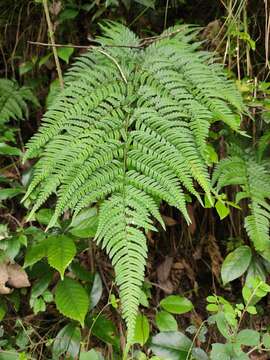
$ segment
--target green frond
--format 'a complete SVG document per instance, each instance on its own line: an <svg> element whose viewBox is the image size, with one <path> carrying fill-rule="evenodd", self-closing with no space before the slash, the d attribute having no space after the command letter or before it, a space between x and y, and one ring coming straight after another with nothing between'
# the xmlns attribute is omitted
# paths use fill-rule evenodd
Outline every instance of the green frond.
<svg viewBox="0 0 270 360"><path fill-rule="evenodd" d="M28 108L27 103L31 103L36 106L39 106L38 100L33 94L29 88L25 87L21 87L14 81L6 79L0 79L0 123L4 123L9 121L10 119L21 120L28 116Z"/></svg>
<svg viewBox="0 0 270 360"><path fill-rule="evenodd" d="M200 200L199 192L194 184L195 180L209 197L212 191L205 156L209 128L213 121L222 120L236 130L239 124L233 121L235 113L239 113L244 109L241 100L232 84L226 80L219 67L214 67L207 52L198 51L199 43L194 42L198 28L183 26L172 35L163 37L146 48L139 48L140 40L128 29L121 24L106 22L101 27L103 34L96 40L105 47L97 46L78 58L65 77L65 89L61 91L45 115L40 131L28 143L25 159L41 153L40 160L36 163L34 176L25 198L35 191L37 195L30 216L53 194L56 198L55 213L47 228L54 226L57 218L67 210L71 210L75 216L85 207L96 204L99 208L99 222L96 240L106 251L113 264L120 293L122 312L128 328L127 349L132 343L147 252L145 232L156 230L153 218L165 227L159 211L159 202L164 201L180 210L186 220L190 221L186 206L186 190ZM229 94L236 94L235 99Z"/></svg>
<svg viewBox="0 0 270 360"><path fill-rule="evenodd" d="M239 148L234 146L231 150L232 155L228 158L223 160L217 165L213 175L213 183L216 183L218 190L225 186L232 185L240 185L241 189L241 192L237 194L237 201L244 199L249 199L249 213L245 218L245 227L247 232L257 251L266 258L269 258L270 252L269 222L270 216L270 205L267 203L270 198L270 172L266 165L262 162L257 162L256 158L254 154L246 153Z"/></svg>

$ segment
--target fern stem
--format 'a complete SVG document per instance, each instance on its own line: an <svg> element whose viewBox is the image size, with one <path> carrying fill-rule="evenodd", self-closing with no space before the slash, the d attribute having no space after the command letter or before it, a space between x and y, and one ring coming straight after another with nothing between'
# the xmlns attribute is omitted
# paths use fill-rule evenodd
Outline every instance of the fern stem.
<svg viewBox="0 0 270 360"><path fill-rule="evenodd" d="M43 0L43 5L47 23L48 27L48 34L50 39L54 57L57 71L60 85L61 89L65 88L64 87L64 84L62 72L57 51L55 44L55 41L53 28L52 23L50 17L49 11L48 4L47 0Z"/></svg>

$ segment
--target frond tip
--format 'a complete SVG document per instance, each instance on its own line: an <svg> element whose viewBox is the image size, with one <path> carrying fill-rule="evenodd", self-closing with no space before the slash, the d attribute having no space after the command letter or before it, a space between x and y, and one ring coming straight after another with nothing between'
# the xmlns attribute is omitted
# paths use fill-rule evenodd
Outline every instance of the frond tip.
<svg viewBox="0 0 270 360"><path fill-rule="evenodd" d="M107 50L93 49L81 56L68 72L64 88L45 115L41 129L29 142L25 158L31 157L38 151L42 150L42 156L36 165L34 175L25 198L34 190L38 193L31 215L52 195L57 195L55 214L48 227L53 226L59 216L69 208L76 214L88 205L100 203L99 223L96 240L107 252L115 269L116 281L119 286L123 317L128 328L127 349L132 343L141 287L143 282L147 249L145 231L155 231L153 217L164 226L159 210L159 202L164 201L180 210L188 222L190 221L186 206L186 190L200 200L200 196L194 185L194 179L210 198L211 187L205 159L206 141L211 123L220 119L237 130L238 125L233 114L243 111L243 104L233 84L225 80L220 68L208 62L209 56L197 50L198 44L190 44L195 34L193 28L179 27L173 38L163 37L145 49L139 47L139 39L123 25L110 22L102 26L103 35L98 40ZM113 45L130 44L131 48Z"/></svg>

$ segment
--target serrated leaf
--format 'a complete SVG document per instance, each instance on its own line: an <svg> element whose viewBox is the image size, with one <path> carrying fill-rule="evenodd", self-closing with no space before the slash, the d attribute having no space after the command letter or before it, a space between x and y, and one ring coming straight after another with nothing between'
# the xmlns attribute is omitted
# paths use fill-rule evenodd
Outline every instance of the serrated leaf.
<svg viewBox="0 0 270 360"><path fill-rule="evenodd" d="M44 240L37 244L36 244L29 248L27 250L25 258L24 267L27 267L34 264L40 260L47 255L48 244L47 240Z"/></svg>
<svg viewBox="0 0 270 360"><path fill-rule="evenodd" d="M178 327L177 323L174 317L169 313L165 311L161 311L156 314L155 321L157 326L161 332L164 331L164 332L171 331L177 331Z"/></svg>
<svg viewBox="0 0 270 360"><path fill-rule="evenodd" d="M171 313L176 314L183 314L188 312L192 310L193 309L193 305L190 300L184 297L177 295L171 295L169 296L168 296L160 302L160 306L165 310Z"/></svg>
<svg viewBox="0 0 270 360"><path fill-rule="evenodd" d="M63 280L64 273L67 267L73 259L76 253L76 247L74 243L73 239L65 235L61 235L57 236L50 236L50 244L48 250L48 261L50 265L54 268L59 271L59 272Z"/></svg>
<svg viewBox="0 0 270 360"><path fill-rule="evenodd" d="M85 290L82 285L70 278L66 277L65 276L64 280L60 281L57 286L55 294L55 300L56 306L60 313L74 320L78 320L83 327L84 324L84 320L88 310L89 306L89 299Z"/></svg>
<svg viewBox="0 0 270 360"><path fill-rule="evenodd" d="M228 255L225 259L222 265L221 271L221 275L223 283L225 284L236 279L244 274L244 273L247 269L250 263L252 255L250 247L244 245L239 247Z"/></svg>

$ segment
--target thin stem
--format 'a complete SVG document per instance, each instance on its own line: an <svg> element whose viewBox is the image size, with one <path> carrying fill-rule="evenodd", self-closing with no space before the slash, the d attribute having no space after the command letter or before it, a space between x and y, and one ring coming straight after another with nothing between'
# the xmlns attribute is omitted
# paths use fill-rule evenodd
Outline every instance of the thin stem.
<svg viewBox="0 0 270 360"><path fill-rule="evenodd" d="M48 4L47 0L43 0L43 5L47 23L48 29L48 33L53 51L53 53L55 61L57 71L60 85L61 89L65 88L64 87L64 82L62 74L62 72L56 47L55 42L54 33L52 23L50 17L49 11Z"/></svg>
<svg viewBox="0 0 270 360"><path fill-rule="evenodd" d="M197 337L198 337L199 334L203 326L207 321L208 320L204 320L201 324L196 332L195 336L194 336L191 344L188 351L187 355L186 360L189 360L192 350L193 347Z"/></svg>

